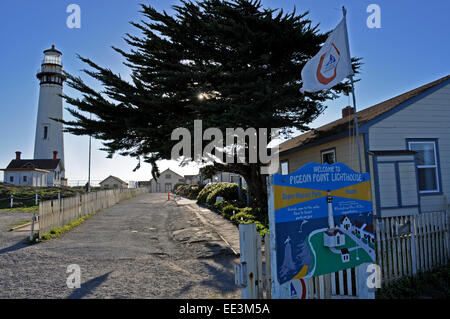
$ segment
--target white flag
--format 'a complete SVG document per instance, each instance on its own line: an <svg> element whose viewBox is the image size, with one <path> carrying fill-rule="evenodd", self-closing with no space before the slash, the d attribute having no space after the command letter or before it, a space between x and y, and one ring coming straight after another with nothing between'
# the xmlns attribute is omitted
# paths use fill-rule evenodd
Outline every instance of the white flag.
<svg viewBox="0 0 450 319"><path fill-rule="evenodd" d="M307 62L302 71L301 74L303 85L300 92L315 92L327 89L336 85L346 77L354 74L351 64L351 59L349 51L347 29L345 16L339 24L331 34L319 52L311 59Z"/></svg>

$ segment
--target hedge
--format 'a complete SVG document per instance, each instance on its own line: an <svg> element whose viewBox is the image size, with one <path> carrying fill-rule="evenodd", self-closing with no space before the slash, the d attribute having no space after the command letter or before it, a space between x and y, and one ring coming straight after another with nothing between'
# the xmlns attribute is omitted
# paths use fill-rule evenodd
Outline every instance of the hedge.
<svg viewBox="0 0 450 319"><path fill-rule="evenodd" d="M234 183L214 183L216 184L211 184L203 188L203 190L199 194L197 198L198 203L204 204L215 205L217 197L223 197L227 201L237 201L239 198L239 188L238 184ZM242 197L246 196L246 191L244 187L242 190Z"/></svg>

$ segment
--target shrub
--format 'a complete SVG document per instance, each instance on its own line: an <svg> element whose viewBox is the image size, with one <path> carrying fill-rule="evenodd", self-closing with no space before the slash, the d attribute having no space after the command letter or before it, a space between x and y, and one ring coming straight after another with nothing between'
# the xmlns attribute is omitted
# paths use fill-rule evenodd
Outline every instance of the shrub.
<svg viewBox="0 0 450 319"><path fill-rule="evenodd" d="M196 199L198 195L203 188L203 186L201 185L190 185L189 191L187 195L188 198L191 199Z"/></svg>
<svg viewBox="0 0 450 319"><path fill-rule="evenodd" d="M217 197L223 197L225 201L226 200L229 201L234 200L238 200L238 185L235 183L218 183L210 192L207 197L206 202L210 205L214 205Z"/></svg>
<svg viewBox="0 0 450 319"><path fill-rule="evenodd" d="M241 211L230 218L230 221L236 225L238 225L242 223L252 223L255 221L254 216L245 212Z"/></svg>
<svg viewBox="0 0 450 319"><path fill-rule="evenodd" d="M230 205L230 203L224 200L222 201L220 201L214 204L214 209L218 211L222 212L222 209L226 206Z"/></svg>
<svg viewBox="0 0 450 319"><path fill-rule="evenodd" d="M177 191L180 187L185 185L185 183L181 182L179 182L175 184L172 190L174 193L177 193Z"/></svg>
<svg viewBox="0 0 450 319"><path fill-rule="evenodd" d="M264 222L268 218L261 215L262 210L259 208L254 208L246 207L240 209L239 212L229 218L232 223L236 225L242 224L255 223L257 230L263 237L269 230L268 226L268 222Z"/></svg>
<svg viewBox="0 0 450 319"><path fill-rule="evenodd" d="M239 209L230 204L222 208L222 216L227 219L230 219L233 215L235 212L239 211Z"/></svg>
<svg viewBox="0 0 450 319"><path fill-rule="evenodd" d="M197 197L197 203L205 204L206 202L206 200L209 194L212 190L218 184L211 184L209 185L204 187L199 193Z"/></svg>

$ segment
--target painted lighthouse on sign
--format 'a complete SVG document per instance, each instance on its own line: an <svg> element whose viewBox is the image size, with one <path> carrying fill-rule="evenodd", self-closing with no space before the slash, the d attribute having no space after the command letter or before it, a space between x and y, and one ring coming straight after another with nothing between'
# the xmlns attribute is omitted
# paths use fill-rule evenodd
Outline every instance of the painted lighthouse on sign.
<svg viewBox="0 0 450 319"><path fill-rule="evenodd" d="M326 164L309 163L290 175L275 174L273 178L275 234L277 257L277 277L280 284L296 279L306 278L318 276L357 266L363 263L374 261L375 255L373 220L369 172L362 174L355 172L342 163Z"/></svg>

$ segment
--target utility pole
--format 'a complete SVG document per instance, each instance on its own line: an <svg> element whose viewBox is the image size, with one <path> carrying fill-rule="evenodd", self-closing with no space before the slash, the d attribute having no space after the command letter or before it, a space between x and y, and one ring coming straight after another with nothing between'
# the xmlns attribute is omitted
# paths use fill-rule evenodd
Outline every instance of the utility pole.
<svg viewBox="0 0 450 319"><path fill-rule="evenodd" d="M89 193L91 190L90 177L91 179L91 135L89 135L89 158L88 171L88 175L87 192ZM92 118L92 113L90 113L90 121Z"/></svg>

